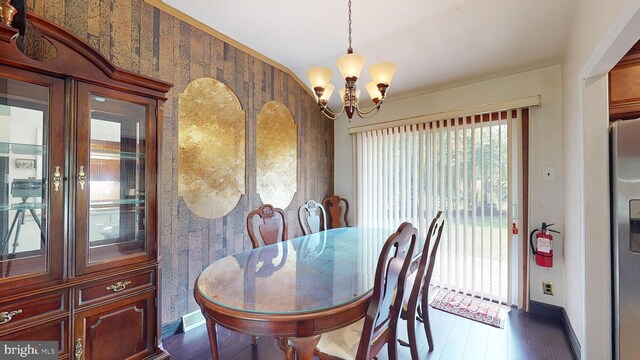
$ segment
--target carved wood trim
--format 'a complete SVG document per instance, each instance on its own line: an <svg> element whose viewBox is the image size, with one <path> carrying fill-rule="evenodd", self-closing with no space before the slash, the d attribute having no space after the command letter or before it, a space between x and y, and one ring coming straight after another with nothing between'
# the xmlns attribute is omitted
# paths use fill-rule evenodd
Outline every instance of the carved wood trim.
<svg viewBox="0 0 640 360"><path fill-rule="evenodd" d="M93 331L98 328L104 320L111 318L109 317L117 316L125 312L127 312L133 310L133 311L142 314L139 316L145 317L144 310L139 308L134 304L132 306L125 308L123 308L118 311L109 313L104 316L99 317L97 321L93 324L90 327L90 331ZM144 323L144 317L143 319L141 323ZM141 335L144 336L144 334Z"/></svg>
<svg viewBox="0 0 640 360"><path fill-rule="evenodd" d="M324 206L313 200L309 200L299 208L299 222L304 235L306 235L327 229L327 225L326 212Z"/></svg>
<svg viewBox="0 0 640 360"><path fill-rule="evenodd" d="M247 217L247 230L252 243L253 247L257 248L261 246L260 242L254 230L253 221L254 217L257 216L261 219L262 223L258 226L258 230L263 242L265 245L272 244L278 241L283 241L288 239L287 230L287 224L286 215L282 209L276 208L269 204L264 204L257 209L250 212ZM280 229L280 226L282 226L280 239L278 237L278 233ZM279 216L281 218L281 222L277 221Z"/></svg>
<svg viewBox="0 0 640 360"><path fill-rule="evenodd" d="M140 91L161 99L166 100L166 94L172 85L167 82L131 72L112 65L109 60L82 40L58 26L53 24L33 13L29 12L27 15L34 28L38 30L43 36L53 44L57 51L56 58L48 62L44 63L31 59L16 49L12 49L0 62L4 62L10 65L46 73L53 74L63 77L70 76L90 82L101 83L106 83L120 90L129 91L134 87ZM0 27L0 39L6 42L12 30L5 27ZM16 46L15 43L4 46Z"/></svg>
<svg viewBox="0 0 640 360"><path fill-rule="evenodd" d="M7 26L3 23L0 23L0 41L9 42L17 35L18 35L18 30L12 27Z"/></svg>
<svg viewBox="0 0 640 360"><path fill-rule="evenodd" d="M350 226L348 219L349 204L347 200L336 195L334 195L323 200L323 204L325 208L329 210L329 220L330 228L339 228L344 226L341 223L341 216L343 217L344 223L346 227ZM340 202L343 202L345 206L344 214L342 213L342 209L340 206Z"/></svg>
<svg viewBox="0 0 640 360"><path fill-rule="evenodd" d="M98 68L102 70L109 78L126 83L136 85L164 93L168 92L172 85L170 83L148 77L115 67L105 57L82 40L74 35L59 27L32 13L28 13L28 18L36 28L42 32L48 39L58 41L90 61Z"/></svg>

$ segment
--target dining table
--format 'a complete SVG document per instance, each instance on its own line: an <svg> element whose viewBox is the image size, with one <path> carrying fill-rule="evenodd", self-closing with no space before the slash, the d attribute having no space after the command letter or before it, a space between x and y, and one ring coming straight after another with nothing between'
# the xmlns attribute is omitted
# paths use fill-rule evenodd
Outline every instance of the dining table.
<svg viewBox="0 0 640 360"><path fill-rule="evenodd" d="M194 296L205 317L213 360L218 360L216 325L238 332L250 335L274 337L278 339L287 359L313 359L314 350L323 333L346 326L357 321L365 316L374 283L374 278L378 257L385 241L396 230L356 227L345 227L320 232L257 248L250 249L218 260L203 270L195 283Z"/></svg>

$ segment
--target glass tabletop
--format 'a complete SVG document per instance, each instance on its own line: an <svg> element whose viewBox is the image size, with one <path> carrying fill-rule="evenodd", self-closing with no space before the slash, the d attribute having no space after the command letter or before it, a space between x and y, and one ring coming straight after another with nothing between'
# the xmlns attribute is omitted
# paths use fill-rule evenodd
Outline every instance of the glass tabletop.
<svg viewBox="0 0 640 360"><path fill-rule="evenodd" d="M378 256L386 239L392 234L395 230L350 227L334 229L301 237L228 256L213 263L202 272L196 284L198 291L208 300L223 307L252 313L293 314L318 311L347 304L369 293L372 289Z"/></svg>

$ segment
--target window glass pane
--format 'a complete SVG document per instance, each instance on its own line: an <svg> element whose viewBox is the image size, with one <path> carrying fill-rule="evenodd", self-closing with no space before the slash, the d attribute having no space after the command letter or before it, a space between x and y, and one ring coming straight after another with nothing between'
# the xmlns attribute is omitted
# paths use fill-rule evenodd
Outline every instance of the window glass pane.
<svg viewBox="0 0 640 360"><path fill-rule="evenodd" d="M44 256L47 243L47 200L43 177L48 167L46 139L49 91L48 87L31 84L14 80L0 78L0 267L0 278L21 275L45 270L46 262Z"/></svg>
<svg viewBox="0 0 640 360"><path fill-rule="evenodd" d="M89 227L90 261L93 262L130 254L145 251L145 128L146 108L140 105L94 95L91 99L92 110L90 143L89 188L90 205L89 210Z"/></svg>

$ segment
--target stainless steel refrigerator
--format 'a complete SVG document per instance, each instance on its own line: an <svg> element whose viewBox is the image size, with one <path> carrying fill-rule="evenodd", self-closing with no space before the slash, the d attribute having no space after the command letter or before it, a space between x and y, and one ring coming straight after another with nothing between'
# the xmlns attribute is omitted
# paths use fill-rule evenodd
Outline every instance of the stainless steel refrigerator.
<svg viewBox="0 0 640 360"><path fill-rule="evenodd" d="M640 341L638 337L640 333L640 119L632 120L617 121L610 127L611 181L612 236L613 272L613 286L614 346L615 360L640 359Z"/></svg>

